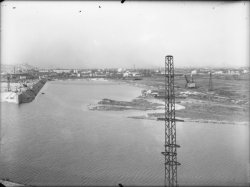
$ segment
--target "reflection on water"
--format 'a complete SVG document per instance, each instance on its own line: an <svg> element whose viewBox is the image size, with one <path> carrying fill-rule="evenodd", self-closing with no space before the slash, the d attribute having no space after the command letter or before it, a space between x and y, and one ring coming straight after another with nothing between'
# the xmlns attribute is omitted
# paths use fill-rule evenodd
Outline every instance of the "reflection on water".
<svg viewBox="0 0 250 187"><path fill-rule="evenodd" d="M31 103L18 106L13 104L2 103L1 118L1 132L2 140L0 160L0 178L5 178L22 183L36 185L116 185L120 182L124 185L163 185L164 173L163 156L159 153L163 151L164 131L163 122L148 120L142 120L127 118L134 111L103 111L88 111L87 105L98 101L104 98L129 101L140 94L140 89L129 85L100 81L58 81L56 82L48 82L43 88L44 95L40 95ZM178 169L178 180L180 185L216 185L247 184L247 172L249 153L248 142L248 126L242 126L188 123L177 123L177 142L182 146L178 151L178 159L182 164Z"/></svg>

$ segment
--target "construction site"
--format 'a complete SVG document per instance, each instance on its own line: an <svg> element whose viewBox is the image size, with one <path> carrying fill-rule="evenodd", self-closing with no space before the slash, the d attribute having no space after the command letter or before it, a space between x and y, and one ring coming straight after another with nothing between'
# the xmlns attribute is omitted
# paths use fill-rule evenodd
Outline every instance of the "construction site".
<svg viewBox="0 0 250 187"><path fill-rule="evenodd" d="M184 2L124 1L118 2L103 1L79 2L26 2L5 1L1 2L2 17L1 32L3 39L1 43L2 54L0 73L1 92L0 149L0 187L21 186L115 186L123 187L136 186L162 186L166 187L189 186L250 186L249 108L250 92L249 77L250 73L249 58L249 1L229 2Z"/></svg>
<svg viewBox="0 0 250 187"><path fill-rule="evenodd" d="M56 128L53 134L45 139L52 137L52 141L60 141L57 145L61 145L61 138L70 138L72 118L77 126L75 134L85 140L76 142L81 148L84 143L84 150L74 155L81 156L79 161L85 160L81 166L85 176L81 177L61 174L66 177L64 184L96 184L100 185L118 182L114 172L121 161L116 159L124 154L126 166L119 170L121 185L126 186L133 184L164 184L164 186L176 186L186 184L229 184L232 179L226 178L236 174L226 174L227 165L223 155L225 151L220 151L220 156L214 158L214 162L207 157L212 149L204 148L203 141L199 136L206 136L209 140L215 138L215 142L206 140L204 142L212 147L219 145L223 150L227 151L227 141L233 141L229 135L236 125L242 129L249 124L249 88L248 81L244 79L225 79L209 72L205 75L200 75L189 72L182 72L174 67L174 57L169 55L165 57L164 73L159 76L148 76L138 80L128 79L91 80L49 81L44 89L42 84L37 91L41 89L43 94L38 94L38 98L30 104L23 107L41 107L38 113L36 108L28 113L34 118L41 118L32 126L24 119L23 125L29 129L34 126L35 132L39 128L43 130ZM29 185L37 184L37 178L43 183L48 180L47 184L52 184L55 179L61 180L62 176L52 172L42 172L42 176L29 173ZM130 100L119 96L129 89L135 89L137 94L141 92L141 94ZM0 182L9 187L8 181L16 181L22 184L26 183L21 176L19 181L14 177L23 175L17 172L12 178L5 178ZM221 169L218 174L227 177L222 181L213 182L213 168ZM94 162L100 158L100 153L92 154L97 151L94 145L100 145L106 148L99 151L104 155L104 160ZM204 158L203 154L195 155L197 151L203 151L209 165L213 165L210 169L203 166L202 162ZM34 141L38 141L35 136L25 140L27 141L22 149L32 146ZM137 168L141 173L148 172L144 174L139 174L135 179L133 173L128 172L127 168ZM79 164L70 161L71 157L66 155L62 160L56 160L60 166L65 160L72 164ZM50 161L54 153L54 148L42 159ZM147 163L153 162L149 169L143 164L137 165L138 160L143 160ZM216 136L219 126L227 139L223 140L223 136ZM244 175L240 175L237 179L240 184L245 184ZM9 112L5 110L5 124L9 124ZM46 115L51 117L52 125L44 122ZM200 177L204 177L201 181L192 178L201 171ZM78 99L88 97L85 101L86 109ZM13 89L9 80L6 85L7 91ZM195 157L199 161L196 167L196 160L189 164L190 159ZM199 126L198 130L190 130L198 135L191 135L189 128L194 129ZM68 150L74 150L71 144L66 144ZM65 128L70 128L70 131L60 129L65 122ZM191 146L192 141L199 145L198 148ZM234 166L239 168L241 163L234 162ZM86 171L85 167L90 167L93 172ZM101 94L96 91L97 87L101 91L106 90ZM44 144L40 144L46 149L51 149ZM8 149L7 143L4 148L6 153ZM15 107L6 103L5 107ZM20 155L24 154L23 159L27 156L23 151ZM102 123L95 123L100 118ZM231 156L228 160L231 161L235 158ZM60 151L65 149L64 143ZM109 145L116 146L113 150ZM9 168L8 164L1 167ZM69 111L66 116L64 110ZM182 130L186 128L184 136ZM243 159L247 155L240 155ZM135 145L140 145L136 150ZM35 151L39 146L34 146ZM102 170L96 169L103 166ZM96 96L93 101L92 95ZM86 155L91 157L85 159ZM85 164L91 162L90 166ZM102 171L106 174L104 178ZM141 136L143 131L145 136ZM216 164L220 160L220 165ZM70 90L82 89L77 91ZM44 139L43 134L40 138ZM54 177L49 178L50 174ZM176 129L180 128L181 132ZM15 124L19 127L19 123ZM222 129L230 129L225 131ZM96 139L92 137L100 137Z"/></svg>
<svg viewBox="0 0 250 187"><path fill-rule="evenodd" d="M182 147L176 143L176 123L181 122L196 122L199 124L216 124L239 125L249 125L249 86L247 80L233 79L226 79L214 75L210 72L205 75L186 74L180 75L175 75L174 68L173 56L166 56L165 63L165 71L164 76L158 77L151 77L138 81L130 81L126 80L127 84L132 84L146 89L142 90L142 95L130 102L119 101L107 99L104 99L98 103L98 105L92 106L88 109L101 111L110 110L118 111L121 110L135 110L146 111L144 115L129 117L136 119L145 119L163 121L165 125L165 142L164 144L165 150L161 152L164 157L165 174L164 183L165 186L178 186L177 173L177 167L181 165L177 160L177 149ZM158 100L161 102L156 102Z"/></svg>
<svg viewBox="0 0 250 187"><path fill-rule="evenodd" d="M236 79L232 77L226 77L215 75L210 72L203 75L188 73L176 68L177 72L175 76L175 102L185 108L176 111L177 116L186 120L187 121L208 123L209 122L215 123L236 124L248 124L249 116L249 88L248 79ZM95 105L90 105L88 109L95 110L134 110L149 111L146 115L140 116L133 116L133 118L148 119L156 119L159 117L163 117L164 113L156 110L159 108L164 109L165 81L164 76L149 76L137 81L131 80L118 80L134 86L140 87L142 90L142 94L130 102L125 102L110 100L107 98Z"/></svg>

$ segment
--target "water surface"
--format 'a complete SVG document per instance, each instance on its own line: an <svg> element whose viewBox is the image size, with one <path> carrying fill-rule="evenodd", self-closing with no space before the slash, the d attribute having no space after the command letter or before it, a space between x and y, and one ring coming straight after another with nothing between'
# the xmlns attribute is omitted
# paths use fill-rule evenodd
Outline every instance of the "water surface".
<svg viewBox="0 0 250 187"><path fill-rule="evenodd" d="M88 111L87 105L95 103L104 98L128 101L140 95L141 91L139 88L116 82L74 80L76 81L63 81L47 82L41 91L46 94L39 94L33 102L20 105L1 103L1 131L0 178L7 178L13 181L33 185L116 185L120 182L124 185L163 185L164 179L164 172L163 157L160 153L164 147L164 122L149 120L142 120L127 118L137 111ZM248 138L249 126L238 125L217 124L177 123L177 142L182 146L178 151L178 160L182 164L178 169L178 180L180 185L246 185L248 178L249 156L249 142Z"/></svg>

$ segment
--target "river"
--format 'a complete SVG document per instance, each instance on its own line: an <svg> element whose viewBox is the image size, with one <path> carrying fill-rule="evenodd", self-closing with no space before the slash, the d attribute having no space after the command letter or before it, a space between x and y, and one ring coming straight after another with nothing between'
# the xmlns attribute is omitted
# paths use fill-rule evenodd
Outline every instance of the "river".
<svg viewBox="0 0 250 187"><path fill-rule="evenodd" d="M104 81L67 80L69 81L59 81L47 82L33 102L19 105L8 103L1 103L1 132L0 167L0 178L7 178L12 181L32 185L110 185L116 186L120 183L124 185L164 185L164 158L160 153L164 148L164 123L159 121L135 119L128 118L134 111L89 111L87 106L95 103L104 98L128 101L140 95L142 89L122 83ZM178 168L178 184L183 185L247 185L249 172L249 125L242 125L183 123L179 122L177 126L177 143L182 146L178 150L178 161L182 164Z"/></svg>

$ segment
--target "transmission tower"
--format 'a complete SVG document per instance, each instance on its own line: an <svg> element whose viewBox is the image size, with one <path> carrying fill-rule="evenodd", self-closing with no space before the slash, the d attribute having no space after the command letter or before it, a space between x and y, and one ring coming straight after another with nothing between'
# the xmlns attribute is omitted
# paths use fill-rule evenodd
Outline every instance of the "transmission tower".
<svg viewBox="0 0 250 187"><path fill-rule="evenodd" d="M164 118L165 124L165 151L161 153L164 155L165 159L165 176L164 185L167 186L178 186L177 179L177 166L181 164L177 161L177 150L180 146L176 144L176 129L175 108L175 102L174 81L174 67L173 56L169 55L165 57L165 120Z"/></svg>
<svg viewBox="0 0 250 187"><path fill-rule="evenodd" d="M7 87L9 93L10 90L10 75L7 75Z"/></svg>
<svg viewBox="0 0 250 187"><path fill-rule="evenodd" d="M209 76L210 74L209 79L209 86L208 91L212 91L213 90L212 79L212 73L210 71Z"/></svg>

